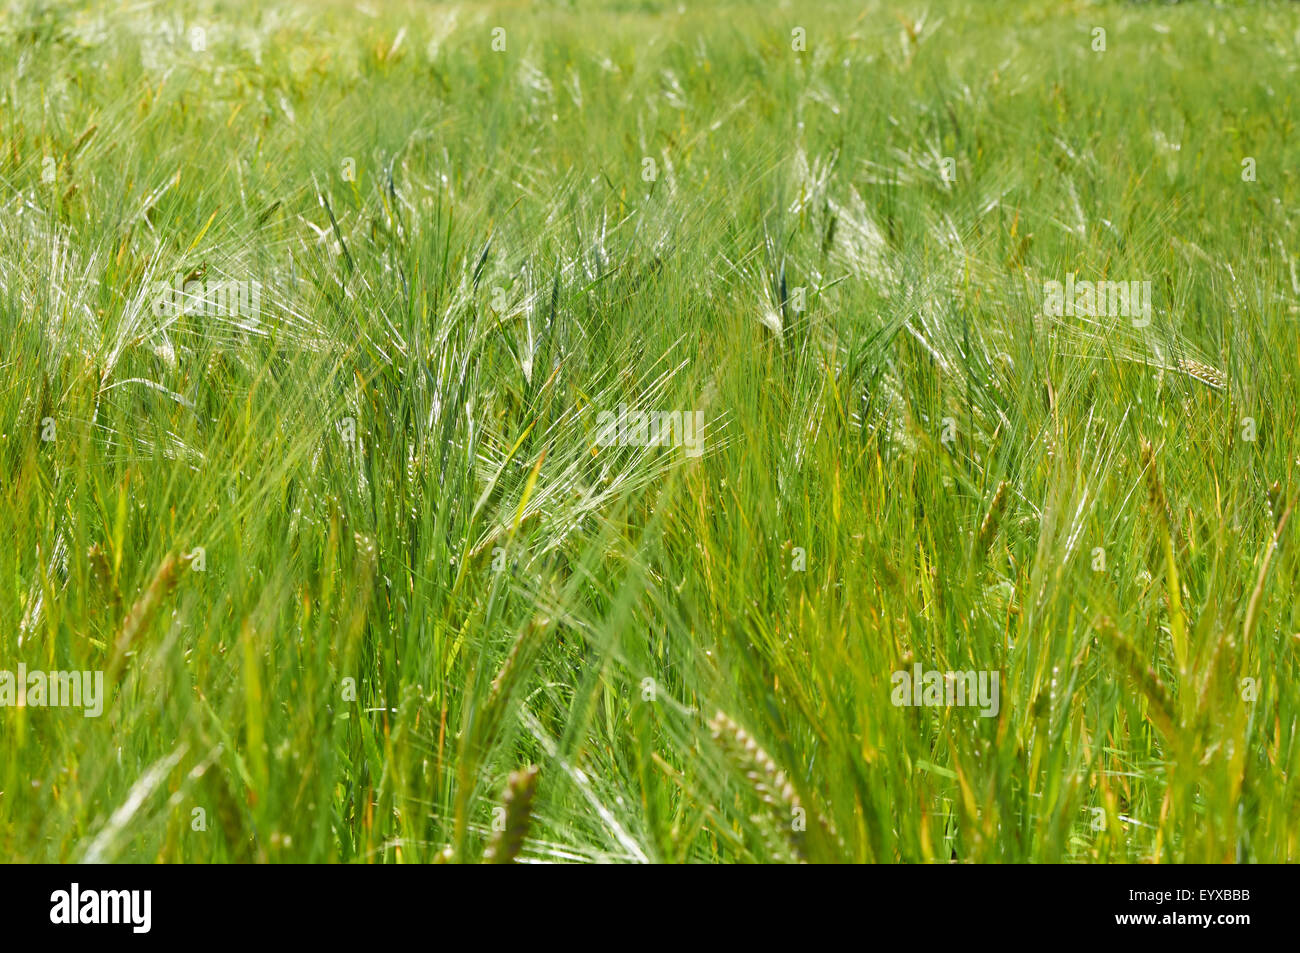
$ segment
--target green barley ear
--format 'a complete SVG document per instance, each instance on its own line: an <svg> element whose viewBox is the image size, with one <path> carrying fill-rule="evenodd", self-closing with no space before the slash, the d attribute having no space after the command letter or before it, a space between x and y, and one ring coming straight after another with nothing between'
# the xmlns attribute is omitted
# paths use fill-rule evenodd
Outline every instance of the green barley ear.
<svg viewBox="0 0 1300 953"><path fill-rule="evenodd" d="M1185 616L1182 607L1181 583L1175 554L1173 525L1167 499L1158 469L1154 450L1149 442L1143 439L1141 449L1142 461L1146 474L1149 502L1158 517L1160 539L1163 544L1166 567L1166 593L1170 635L1177 671L1180 676L1186 673L1188 660L1188 647Z"/></svg>
<svg viewBox="0 0 1300 953"><path fill-rule="evenodd" d="M1281 518L1282 512L1282 489L1280 481L1275 481L1267 488L1267 501L1270 515L1272 518L1275 529Z"/></svg>
<svg viewBox="0 0 1300 953"><path fill-rule="evenodd" d="M115 617L121 603L121 597L114 582L111 564L106 551L96 542L88 549L87 558L90 566L89 575L90 596L100 604L110 607L111 617Z"/></svg>
<svg viewBox="0 0 1300 953"><path fill-rule="evenodd" d="M1126 674L1148 703L1147 714L1153 724L1163 732L1171 745L1175 745L1180 741L1179 724L1174 701L1167 686L1138 650L1109 617L1103 617L1096 622L1096 628Z"/></svg>
<svg viewBox="0 0 1300 953"><path fill-rule="evenodd" d="M1216 390L1227 391L1227 382L1226 375L1212 366L1194 359L1180 358L1177 365L1181 371L1196 380Z"/></svg>
<svg viewBox="0 0 1300 953"><path fill-rule="evenodd" d="M719 711L709 724L713 737L733 760L746 769L746 777L754 787L763 802L770 805L787 805L798 808L799 802L797 793L773 760L748 733L723 712Z"/></svg>
<svg viewBox="0 0 1300 953"><path fill-rule="evenodd" d="M505 815L503 827L496 832L484 855L484 863L499 864L513 864L522 848L531 820L533 801L539 769L534 765L512 773L509 777L503 801Z"/></svg>
<svg viewBox="0 0 1300 953"><path fill-rule="evenodd" d="M802 862L807 861L805 825L795 826L790 819L807 817L797 792L784 773L754 738L723 712L719 711L709 723L712 735L730 761L743 771L745 777L763 804L772 808L797 859ZM819 816L813 819L823 832L829 832L829 824Z"/></svg>

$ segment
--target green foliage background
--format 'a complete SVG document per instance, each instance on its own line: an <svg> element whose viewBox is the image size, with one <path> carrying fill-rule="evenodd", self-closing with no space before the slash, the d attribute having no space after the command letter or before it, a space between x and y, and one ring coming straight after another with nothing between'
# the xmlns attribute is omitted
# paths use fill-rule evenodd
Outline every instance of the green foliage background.
<svg viewBox="0 0 1300 953"><path fill-rule="evenodd" d="M0 708L0 857L17 860L416 862L481 859L511 771L538 765L523 861L1295 861L1300 708L1294 526L1300 245L1296 99L1300 12L1294 4L970 3L213 3L93 3L7 3L0 18L0 588L0 668L104 669L110 698L98 720L68 709ZM1000 672L1001 712L891 706L891 673L914 665ZM618 406L705 411L707 452L597 446L595 416ZM1041 316L1044 280L1152 280L1154 320ZM182 277L261 282L261 316L155 315L150 286Z"/></svg>

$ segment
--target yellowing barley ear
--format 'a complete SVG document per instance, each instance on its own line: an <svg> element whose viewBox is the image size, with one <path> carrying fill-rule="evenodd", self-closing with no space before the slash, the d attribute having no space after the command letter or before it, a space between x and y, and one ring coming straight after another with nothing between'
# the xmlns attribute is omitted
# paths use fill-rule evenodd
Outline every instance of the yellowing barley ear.
<svg viewBox="0 0 1300 953"><path fill-rule="evenodd" d="M174 553L169 553L160 564L147 588L134 604L124 621L122 629L115 642L113 656L109 668L110 679L120 673L127 654L133 647L140 634L147 626L163 599L174 587L181 562Z"/></svg>
<svg viewBox="0 0 1300 953"><path fill-rule="evenodd" d="M1168 520L1167 500L1157 467L1154 450L1151 444L1144 438L1141 444L1141 459L1144 470L1148 493L1148 502L1167 524Z"/></svg>
<svg viewBox="0 0 1300 953"><path fill-rule="evenodd" d="M506 791L503 798L504 821L500 829L496 832L484 855L484 863L497 864L513 864L520 853L531 821L532 806L539 769L534 765L512 773L509 777Z"/></svg>
<svg viewBox="0 0 1300 953"><path fill-rule="evenodd" d="M977 552L981 553L988 549L995 535L1006 505L1008 482L1004 480L998 484L992 503L982 522L977 541Z"/></svg>

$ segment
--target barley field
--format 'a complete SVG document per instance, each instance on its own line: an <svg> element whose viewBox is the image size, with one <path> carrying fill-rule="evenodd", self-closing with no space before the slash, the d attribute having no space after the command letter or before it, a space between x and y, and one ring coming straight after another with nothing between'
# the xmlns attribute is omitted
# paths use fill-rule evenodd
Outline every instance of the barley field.
<svg viewBox="0 0 1300 953"><path fill-rule="evenodd" d="M972 2L415 2L0 0L0 773L0 859L23 862L1235 863L1300 859L1300 615L1294 505L1300 490L1300 5L1289 3Z"/></svg>

